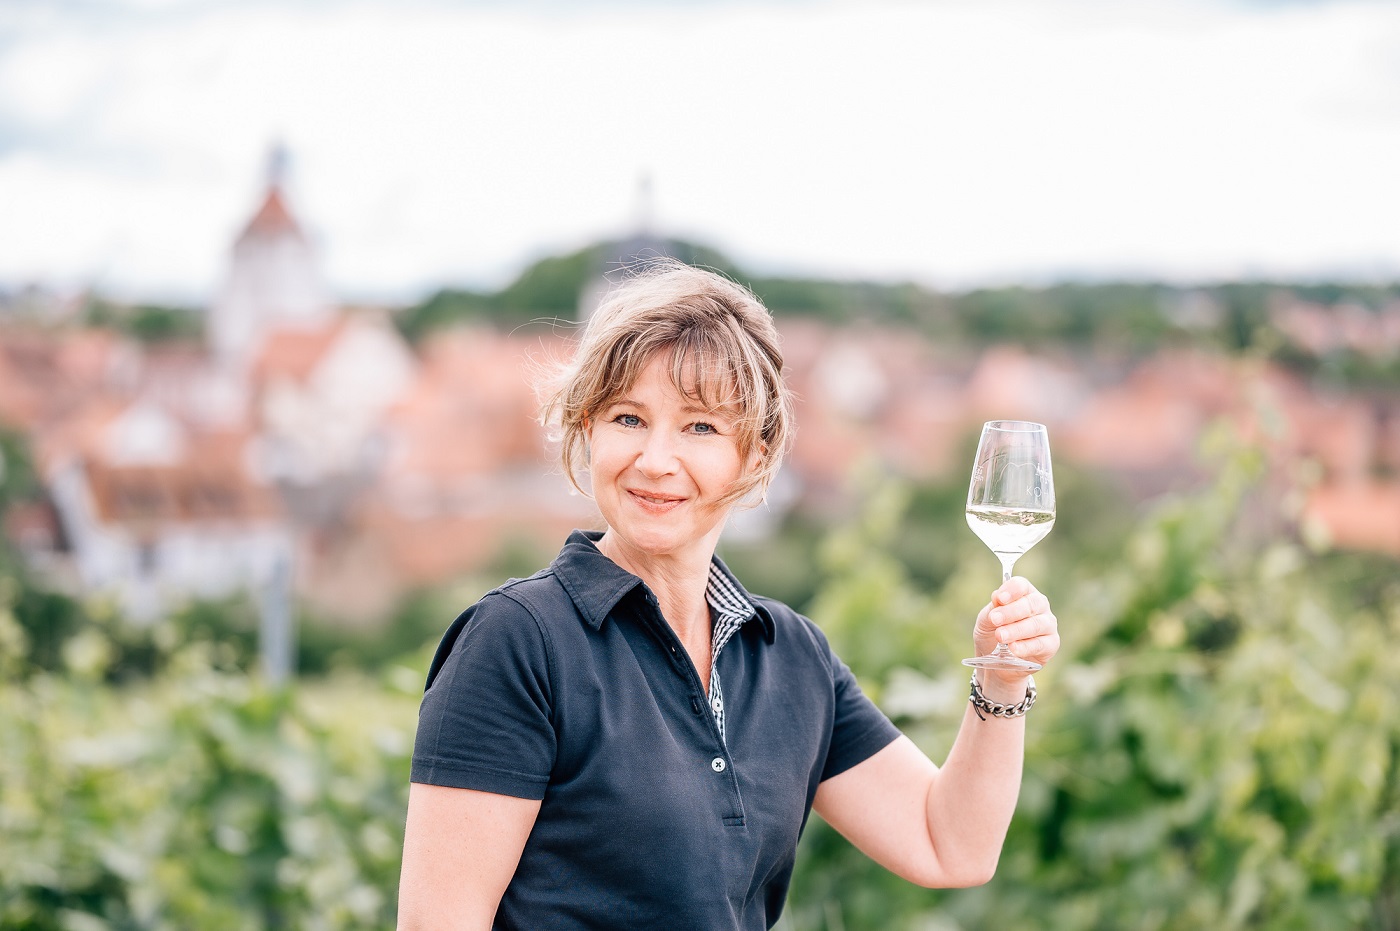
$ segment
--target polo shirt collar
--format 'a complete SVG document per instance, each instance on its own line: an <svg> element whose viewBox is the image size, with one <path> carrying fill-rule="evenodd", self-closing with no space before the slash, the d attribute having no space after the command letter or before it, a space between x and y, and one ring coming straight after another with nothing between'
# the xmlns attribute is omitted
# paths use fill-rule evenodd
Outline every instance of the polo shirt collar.
<svg viewBox="0 0 1400 931"><path fill-rule="evenodd" d="M600 629L613 608L629 593L645 585L642 579L623 569L599 551L595 543L604 534L600 531L573 530L551 567L565 588L584 621L595 629ZM718 557L714 555L712 564L720 573L755 609L754 617L761 623L767 642L772 643L775 637L775 624L767 608L750 595Z"/></svg>

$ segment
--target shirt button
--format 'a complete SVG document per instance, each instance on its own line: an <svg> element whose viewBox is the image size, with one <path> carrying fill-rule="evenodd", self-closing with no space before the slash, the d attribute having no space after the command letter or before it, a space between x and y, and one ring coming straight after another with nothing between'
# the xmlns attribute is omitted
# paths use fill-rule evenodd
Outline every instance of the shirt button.
<svg viewBox="0 0 1400 931"><path fill-rule="evenodd" d="M726 763L724 759L720 757L717 757L712 760L711 765L714 772L721 773L726 769Z"/></svg>

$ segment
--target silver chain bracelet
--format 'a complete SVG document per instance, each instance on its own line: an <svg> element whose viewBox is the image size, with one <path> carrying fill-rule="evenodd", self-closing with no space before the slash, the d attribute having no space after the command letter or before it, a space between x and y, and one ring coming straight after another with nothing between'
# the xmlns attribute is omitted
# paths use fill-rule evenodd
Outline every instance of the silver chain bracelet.
<svg viewBox="0 0 1400 931"><path fill-rule="evenodd" d="M1037 692L1033 677L1028 676L1026 695L1020 702L1013 704L1005 704L991 701L981 692L975 673L971 676L971 692L969 700L980 719L987 720L982 711L997 717L1010 718L1024 715L1036 702Z"/></svg>

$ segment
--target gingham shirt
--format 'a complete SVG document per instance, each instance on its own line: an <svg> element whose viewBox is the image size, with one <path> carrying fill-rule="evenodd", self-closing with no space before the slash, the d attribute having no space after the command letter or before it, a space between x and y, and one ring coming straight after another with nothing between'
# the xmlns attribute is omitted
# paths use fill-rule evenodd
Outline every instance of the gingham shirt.
<svg viewBox="0 0 1400 931"><path fill-rule="evenodd" d="M718 669L718 659L721 651L732 636L748 620L754 616L755 608L745 595L722 573L716 564L712 562L706 590L706 600L712 612L712 650L709 692L709 701L721 738L725 737L725 710L722 687Z"/></svg>

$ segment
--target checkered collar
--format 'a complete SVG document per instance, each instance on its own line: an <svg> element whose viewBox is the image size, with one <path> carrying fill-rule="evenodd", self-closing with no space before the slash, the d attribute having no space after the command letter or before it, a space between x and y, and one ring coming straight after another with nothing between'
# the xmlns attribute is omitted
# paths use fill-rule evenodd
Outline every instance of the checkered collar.
<svg viewBox="0 0 1400 931"><path fill-rule="evenodd" d="M599 531L574 530L551 567L564 586L584 621L594 628L601 628L613 608L629 593L644 585L641 579L618 566L597 549L596 542L603 534ZM766 608L750 596L719 557L712 558L705 598L715 614L717 628L723 615L739 615L738 627L752 618L760 621L766 641L772 643L775 637L775 623Z"/></svg>

